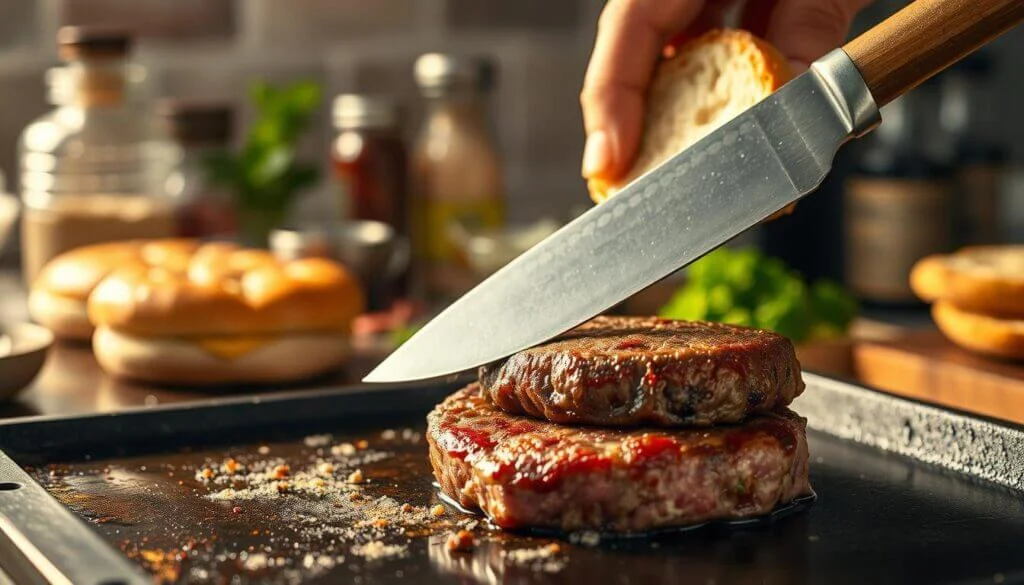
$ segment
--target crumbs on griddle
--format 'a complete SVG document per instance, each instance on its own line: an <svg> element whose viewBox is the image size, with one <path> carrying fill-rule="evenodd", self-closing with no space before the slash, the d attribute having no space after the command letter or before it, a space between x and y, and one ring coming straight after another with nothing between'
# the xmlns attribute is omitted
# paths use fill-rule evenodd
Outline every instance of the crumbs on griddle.
<svg viewBox="0 0 1024 585"><path fill-rule="evenodd" d="M530 566L532 569L547 572L560 572L565 566L565 560L557 556L563 551L559 543L551 543L541 547L507 550L501 552L502 557L507 563Z"/></svg>
<svg viewBox="0 0 1024 585"><path fill-rule="evenodd" d="M352 547L351 552L368 560L378 560L398 556L404 556L408 551L407 545L401 544L390 545L378 540L374 540L364 544L359 544Z"/></svg>
<svg viewBox="0 0 1024 585"><path fill-rule="evenodd" d="M253 530L251 535L262 538L263 544L236 551L213 534L174 550L155 550L146 543L124 543L125 552L162 582L185 580L213 580L239 570L265 576L274 574L274 582L298 583L345 563L347 558L369 561L407 556L413 538L472 531L481 525L477 520L449 513L442 505L416 505L386 495L392 475L375 476L374 464L395 456L388 449L399 442L418 443L423 435L411 429L384 430L375 444L365 440L337 441L330 435L312 435L303 439L304 455L286 459L275 454L289 452L266 444L250 451L234 451L222 459L210 458L197 464L178 467L179 475L194 475L194 482L177 481L173 484L196 494L198 498L224 505L224 513L234 517L257 514L269 504L276 510L274 522L288 522L288 531L276 531L273 524ZM476 540L463 534L463 545Z"/></svg>

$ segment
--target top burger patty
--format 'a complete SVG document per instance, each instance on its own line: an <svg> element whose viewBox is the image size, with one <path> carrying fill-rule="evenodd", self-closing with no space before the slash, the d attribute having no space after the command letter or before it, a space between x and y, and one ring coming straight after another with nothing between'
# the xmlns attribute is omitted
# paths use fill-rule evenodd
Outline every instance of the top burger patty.
<svg viewBox="0 0 1024 585"><path fill-rule="evenodd" d="M554 339L479 369L480 386L499 408L513 414L527 414L561 424L695 426L740 422L754 413L769 411L788 404L805 389L792 342L773 332L714 323L678 321L647 317L599 317L592 320Z"/></svg>

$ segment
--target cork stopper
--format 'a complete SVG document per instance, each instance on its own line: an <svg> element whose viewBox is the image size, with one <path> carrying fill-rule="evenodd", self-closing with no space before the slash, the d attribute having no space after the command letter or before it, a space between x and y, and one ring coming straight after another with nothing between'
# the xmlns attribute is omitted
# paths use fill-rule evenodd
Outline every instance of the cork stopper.
<svg viewBox="0 0 1024 585"><path fill-rule="evenodd" d="M118 28L95 26L66 26L59 29L57 34L58 54L63 61L85 60L122 59L127 57L132 45L132 38L129 32Z"/></svg>

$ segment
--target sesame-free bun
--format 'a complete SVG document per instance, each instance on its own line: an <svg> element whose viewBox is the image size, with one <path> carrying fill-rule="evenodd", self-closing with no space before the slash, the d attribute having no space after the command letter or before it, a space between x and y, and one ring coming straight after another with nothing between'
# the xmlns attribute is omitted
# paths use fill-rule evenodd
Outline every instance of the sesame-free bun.
<svg viewBox="0 0 1024 585"><path fill-rule="evenodd" d="M709 32L680 47L674 56L659 63L655 71L646 100L645 117L639 150L631 168L624 176L612 182L597 178L588 180L588 189L594 203L602 203L626 185L684 149L690 146L772 93L791 78L791 73L787 62L776 49L748 32L740 30L722 29Z"/></svg>
<svg viewBox="0 0 1024 585"><path fill-rule="evenodd" d="M343 365L349 353L348 336L340 332L320 332L283 334L253 350L231 359L212 354L190 338L162 337L143 337L121 332L105 327L98 327L93 338L93 351L101 367L110 375L142 382L176 386L200 386L222 384L257 383L263 384L303 381L337 369Z"/></svg>
<svg viewBox="0 0 1024 585"><path fill-rule="evenodd" d="M970 351L988 356L1016 360L1024 360L1024 319L999 318L962 309L948 301L937 301L932 306L932 316L939 330L952 342Z"/></svg>
<svg viewBox="0 0 1024 585"><path fill-rule="evenodd" d="M1024 319L1024 245L990 245L965 247L952 254L936 254L923 258L914 265L910 275L910 285L915 294L925 302L945 301L966 312L1009 318Z"/></svg>
<svg viewBox="0 0 1024 585"><path fill-rule="evenodd" d="M353 275L338 263L326 259L314 258L287 261L279 260L268 251L242 248L229 243L210 243L197 248L185 264L168 265L136 263L111 272L95 289L88 300L88 314L93 325L139 336L160 337L209 337L321 332L349 332L353 319L364 310L364 295Z"/></svg>
<svg viewBox="0 0 1024 585"><path fill-rule="evenodd" d="M364 310L364 294L353 276L340 264L326 259L279 260L268 251L244 248L228 243L207 243L196 248L185 257L166 262L133 262L111 272L94 289L88 300L88 315L95 329L92 348L102 369L115 376L168 385L198 385L297 381L323 374L342 366L348 354L348 340L353 319Z"/></svg>
<svg viewBox="0 0 1024 585"><path fill-rule="evenodd" d="M186 261L189 256L199 245L196 241L185 239L167 239L163 240L132 240L91 245L77 248L56 256L46 264L32 283L29 291L28 308L32 320L50 329L56 336L64 339L89 340L94 329L87 316L87 299L99 282L118 267L139 262L162 263Z"/></svg>

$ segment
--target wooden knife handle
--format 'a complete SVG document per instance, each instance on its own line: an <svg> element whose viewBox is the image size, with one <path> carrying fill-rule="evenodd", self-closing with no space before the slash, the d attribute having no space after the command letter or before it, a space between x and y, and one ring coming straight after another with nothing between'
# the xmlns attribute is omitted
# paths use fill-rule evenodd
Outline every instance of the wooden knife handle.
<svg viewBox="0 0 1024 585"><path fill-rule="evenodd" d="M885 105L1024 20L1024 0L915 0L894 15L848 43L843 48L858 68L878 106Z"/></svg>

